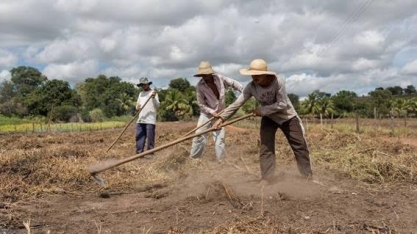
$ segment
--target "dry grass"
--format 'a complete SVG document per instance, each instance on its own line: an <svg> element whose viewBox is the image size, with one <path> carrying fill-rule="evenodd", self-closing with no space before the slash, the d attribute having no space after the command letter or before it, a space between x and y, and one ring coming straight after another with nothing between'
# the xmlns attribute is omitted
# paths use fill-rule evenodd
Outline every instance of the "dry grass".
<svg viewBox="0 0 417 234"><path fill-rule="evenodd" d="M130 149L134 148L133 143L125 139L120 142L128 142L107 153L103 149L103 139L97 139L95 134L92 138L79 132L80 136L76 134L40 135L36 138L31 135L14 135L11 139L2 135L1 142L4 146L0 152L0 178L3 201L15 202L21 199L47 193L75 192L81 190L98 190L87 170L87 165L132 155ZM306 134L309 142L313 166L328 169L355 179L369 183L379 183L396 182L417 183L417 146L410 143L403 143L402 138L412 139L416 133L408 132L406 136L390 136L389 132L358 134L340 126L332 129L310 124ZM146 160L134 161L101 173L109 186L119 189L127 189L139 181L146 183L164 182L186 176L190 168L195 166L187 159L189 152L189 143L183 143L160 152L155 163L150 164ZM280 163L289 164L293 162L293 154L282 134L277 132L277 153ZM239 135L228 139L235 144L243 145L243 151L255 157L249 158L248 163L258 162L256 156L258 149L255 143L249 139L244 139ZM170 142L181 134L161 133L161 138L159 144ZM52 143L56 143L51 146L45 146ZM245 164L246 170L251 170Z"/></svg>
<svg viewBox="0 0 417 234"><path fill-rule="evenodd" d="M316 130L310 138L311 145L312 159L315 165L325 169L329 169L348 176L355 179L369 183L383 183L394 182L417 183L417 156L415 152L417 151L417 145L403 142L400 137L393 137L388 134L380 133L378 137L372 134L358 134L334 129L332 130Z"/></svg>
<svg viewBox="0 0 417 234"><path fill-rule="evenodd" d="M103 161L131 156L134 146L130 135L123 136L118 145L108 153L105 152L107 142L111 142L113 138L108 139L97 133L92 132L49 135L22 135L0 136L0 188L1 192L0 199L6 206L18 202L24 199L38 197L44 194L67 193L101 192L106 189L100 187L95 184L88 172L87 166ZM327 170L342 176L367 183L377 184L392 183L417 183L417 140L417 132L407 129L392 137L391 131L374 129L357 134L345 125L323 126L309 123L307 131L307 139L310 146L311 156L314 167ZM179 144L156 154L155 160L149 161L143 159L131 162L110 170L100 173L111 189L123 192L133 192L139 183L143 185L152 184L165 184L186 178L190 172L202 167L188 159L190 142ZM205 233L287 233L292 231L277 221L260 215L258 218L239 216L235 221L218 226ZM246 165L256 163L258 149L253 137L244 137L240 134L227 138L230 145L239 144L243 152L250 156L244 159L238 154L238 160L244 161L242 170L253 171ZM293 163L293 154L282 134L278 132L276 152L281 165ZM174 133L161 129L157 144L165 144L181 136L183 132ZM222 185L230 200L237 199L229 187ZM251 134L257 134L258 130L251 128ZM253 126L249 121L240 126ZM171 230L171 233L180 233L180 231ZM97 226L99 234L101 228ZM148 233L150 229L142 232Z"/></svg>

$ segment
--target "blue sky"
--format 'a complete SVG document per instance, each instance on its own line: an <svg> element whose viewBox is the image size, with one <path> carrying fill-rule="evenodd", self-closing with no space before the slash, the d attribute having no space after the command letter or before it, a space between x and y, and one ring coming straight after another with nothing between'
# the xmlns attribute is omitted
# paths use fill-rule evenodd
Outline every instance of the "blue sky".
<svg viewBox="0 0 417 234"><path fill-rule="evenodd" d="M22 65L37 67L49 79L63 79L73 85L100 74L119 77L128 82L137 83L140 77L145 76L152 80L155 87L166 87L172 78L185 77L194 85L199 79L193 77L201 60L209 60L216 71L246 84L251 77L239 75L238 70L247 67L252 59L263 58L268 62L270 68L286 79L287 91L303 97L317 89L334 94L341 90L351 90L362 96L377 87L417 85L417 15L417 0L354 0L350 1L328 0L279 1L273 0L254 1L234 0L190 1L184 0L148 0L0 0L0 82L10 78L10 69Z"/></svg>

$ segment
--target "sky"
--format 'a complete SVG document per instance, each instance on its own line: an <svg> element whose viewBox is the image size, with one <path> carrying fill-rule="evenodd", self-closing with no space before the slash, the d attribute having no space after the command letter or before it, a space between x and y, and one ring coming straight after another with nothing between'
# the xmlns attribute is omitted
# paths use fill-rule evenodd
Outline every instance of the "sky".
<svg viewBox="0 0 417 234"><path fill-rule="evenodd" d="M384 87L417 85L417 0L209 0L203 1L175 0L0 0L0 82L11 79L10 70L21 65L35 67L50 80L57 79L68 81L72 87L90 77L96 77L101 74L120 77L124 81L136 84L142 76L148 77L156 88L167 87L171 79L183 77L195 85L200 78L193 77L201 60L210 61L215 71L246 84L251 80L250 76L239 75L239 69L247 68L253 59L261 58L268 62L268 69L276 72L285 79L287 92L304 97L315 90L334 94L342 90L354 91L359 95L364 95L378 87Z"/></svg>

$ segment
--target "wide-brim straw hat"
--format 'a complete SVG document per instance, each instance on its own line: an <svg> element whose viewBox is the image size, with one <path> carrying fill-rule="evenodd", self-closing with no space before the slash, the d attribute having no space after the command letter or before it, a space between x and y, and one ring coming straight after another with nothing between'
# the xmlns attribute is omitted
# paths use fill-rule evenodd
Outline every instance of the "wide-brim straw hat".
<svg viewBox="0 0 417 234"><path fill-rule="evenodd" d="M245 75L261 75L265 74L270 75L275 75L277 74L273 71L268 71L267 62L262 59L254 59L250 64L250 68L240 69L240 74Z"/></svg>
<svg viewBox="0 0 417 234"><path fill-rule="evenodd" d="M209 63L211 62L206 61L202 61L199 66L198 69L197 73L193 76L195 77L199 77L203 75L205 75L214 74L215 72L212 68L211 64Z"/></svg>

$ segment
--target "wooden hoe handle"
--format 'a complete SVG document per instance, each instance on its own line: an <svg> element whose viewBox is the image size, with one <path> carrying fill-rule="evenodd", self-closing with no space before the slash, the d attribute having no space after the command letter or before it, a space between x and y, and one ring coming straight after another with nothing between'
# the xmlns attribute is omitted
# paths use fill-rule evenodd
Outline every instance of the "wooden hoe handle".
<svg viewBox="0 0 417 234"><path fill-rule="evenodd" d="M125 127L121 133L119 135L113 142L109 147L106 152L108 152L120 138L126 130L130 125L139 115L144 106L145 106L152 97L151 95L146 101L139 111L136 114L129 122Z"/></svg>
<svg viewBox="0 0 417 234"><path fill-rule="evenodd" d="M118 166L134 160L140 158L144 157L145 155L153 153L169 147L195 137L198 136L205 134L212 131L214 131L217 129L211 128L202 132L194 134L178 139L166 144L144 152L128 157L124 159L117 160L110 164L100 166L99 164L91 169L90 170L90 174L94 177L99 173L101 172ZM255 116L251 113L235 119L228 122L223 123L220 127L223 127L253 116Z"/></svg>

